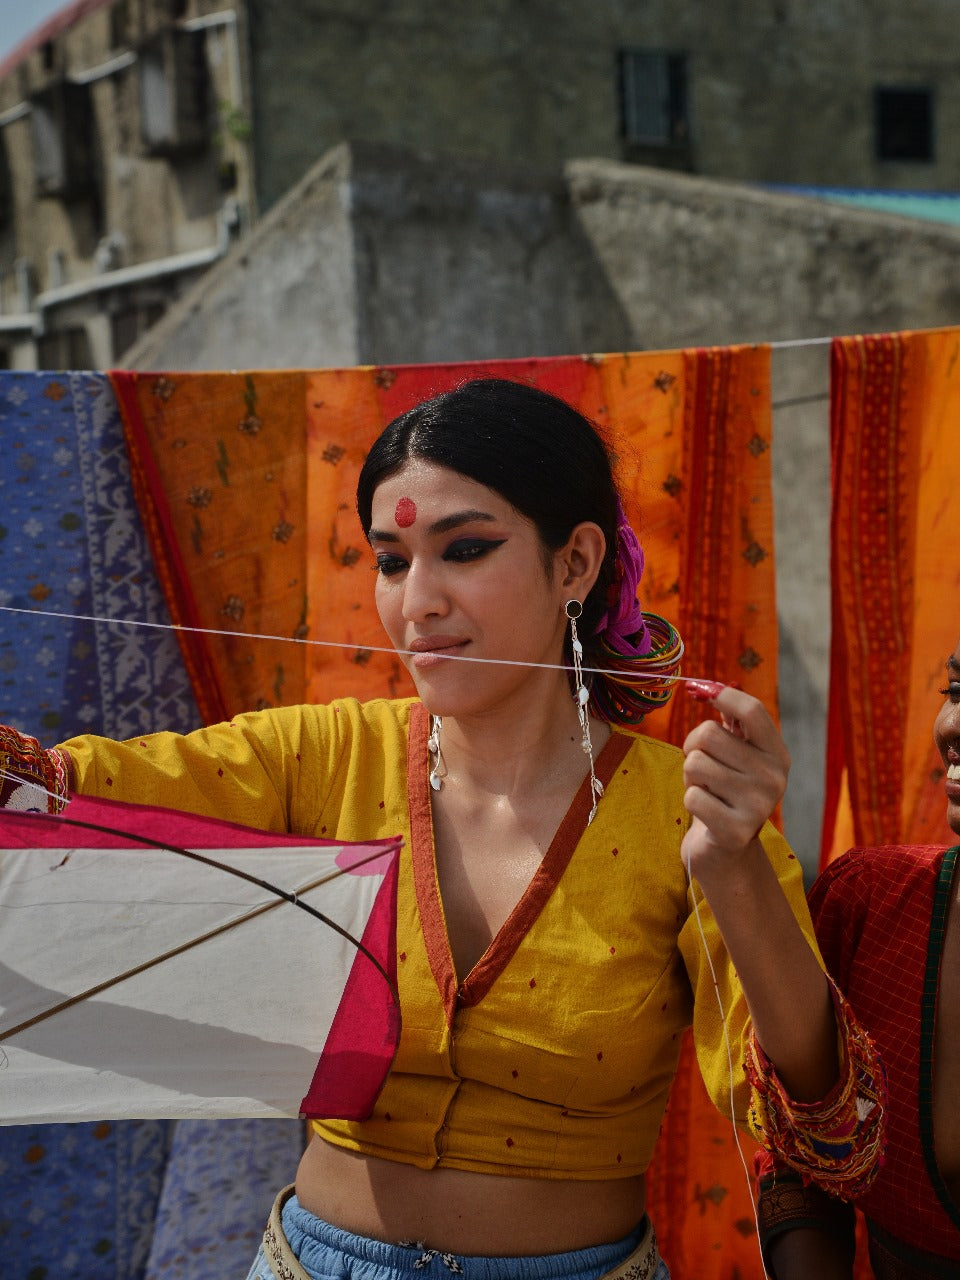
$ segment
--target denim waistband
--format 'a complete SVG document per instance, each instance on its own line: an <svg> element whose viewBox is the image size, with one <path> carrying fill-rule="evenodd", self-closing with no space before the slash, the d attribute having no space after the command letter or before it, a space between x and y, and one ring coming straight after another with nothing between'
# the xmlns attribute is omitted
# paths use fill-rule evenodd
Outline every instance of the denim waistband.
<svg viewBox="0 0 960 1280"><path fill-rule="evenodd" d="M444 1280L451 1274L470 1280L593 1280L611 1271L635 1251L650 1227L645 1217L630 1234L616 1242L565 1252L521 1257L497 1257L451 1254L415 1244L390 1244L350 1233L321 1220L301 1206L293 1194L283 1204L281 1221L285 1237L304 1270L311 1276L343 1280L397 1280L401 1277L416 1277L420 1280Z"/></svg>

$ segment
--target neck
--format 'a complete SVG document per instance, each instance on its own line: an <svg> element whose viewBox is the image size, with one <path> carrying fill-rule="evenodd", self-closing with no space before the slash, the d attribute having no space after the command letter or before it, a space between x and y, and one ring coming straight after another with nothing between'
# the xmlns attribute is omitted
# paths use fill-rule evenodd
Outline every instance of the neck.
<svg viewBox="0 0 960 1280"><path fill-rule="evenodd" d="M581 744L582 736L574 701L565 678L550 691L539 690L522 699L522 705L512 699L509 706L489 708L477 713L443 717L441 740L447 783L452 786L467 786L496 796L547 792L558 786L568 787L573 777L578 783L590 766ZM591 734L595 758L609 736L609 726L601 721L591 720Z"/></svg>

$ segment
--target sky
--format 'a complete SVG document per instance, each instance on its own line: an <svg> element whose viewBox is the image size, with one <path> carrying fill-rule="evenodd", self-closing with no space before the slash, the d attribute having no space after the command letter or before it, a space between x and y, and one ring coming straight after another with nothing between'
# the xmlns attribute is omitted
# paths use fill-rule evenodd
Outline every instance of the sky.
<svg viewBox="0 0 960 1280"><path fill-rule="evenodd" d="M18 43L51 15L63 7L69 0L0 0L0 60Z"/></svg>

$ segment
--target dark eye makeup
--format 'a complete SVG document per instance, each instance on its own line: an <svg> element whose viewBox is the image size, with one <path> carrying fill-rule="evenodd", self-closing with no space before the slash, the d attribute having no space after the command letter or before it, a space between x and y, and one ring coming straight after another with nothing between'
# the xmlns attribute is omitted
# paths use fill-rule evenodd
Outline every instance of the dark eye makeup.
<svg viewBox="0 0 960 1280"><path fill-rule="evenodd" d="M479 559L503 544L506 539L461 538L448 545L443 557L446 560L461 563Z"/></svg>

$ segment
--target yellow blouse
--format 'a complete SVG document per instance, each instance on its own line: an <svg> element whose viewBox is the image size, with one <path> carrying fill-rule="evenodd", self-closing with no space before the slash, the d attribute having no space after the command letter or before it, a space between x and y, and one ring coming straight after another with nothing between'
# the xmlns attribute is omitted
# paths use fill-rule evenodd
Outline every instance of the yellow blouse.
<svg viewBox="0 0 960 1280"><path fill-rule="evenodd" d="M253 713L188 735L157 734L120 744L87 736L63 744L77 790L140 803L160 804L269 829L356 840L403 834L398 909L398 968L403 1028L397 1057L371 1117L364 1121L313 1120L317 1133L336 1145L425 1168L446 1167L516 1176L599 1179L637 1175L649 1165L678 1058L681 1033L691 1022L705 1085L720 1110L730 1113L730 1076L718 1002L679 849L690 819L683 807L682 754L652 739L613 731L596 764L606 790L591 825L586 779L527 890L477 966L461 979L454 973L435 868L428 780L427 713L417 700L343 701L326 706L300 706ZM749 1085L742 1069L750 1029L746 1005L708 906L699 894L699 916L715 969L734 1065L734 1109L739 1122L748 1124ZM761 834L765 849L804 932L816 950L797 861L778 832L768 825Z"/></svg>

